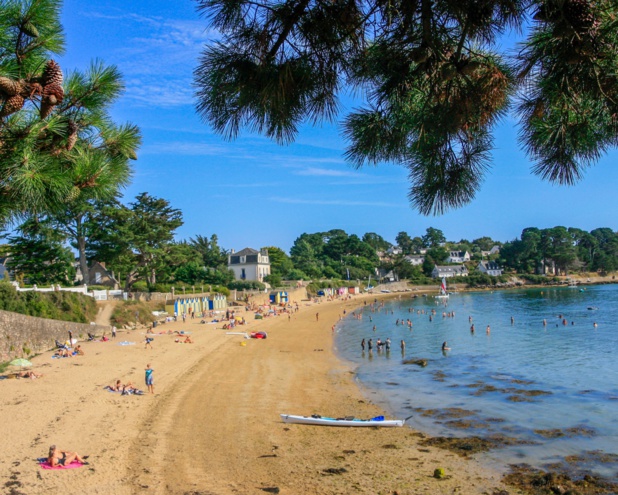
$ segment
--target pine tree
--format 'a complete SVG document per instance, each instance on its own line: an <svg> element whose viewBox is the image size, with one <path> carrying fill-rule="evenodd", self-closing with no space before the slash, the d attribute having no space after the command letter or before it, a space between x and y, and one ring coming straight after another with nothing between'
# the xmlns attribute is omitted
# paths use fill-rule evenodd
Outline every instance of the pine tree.
<svg viewBox="0 0 618 495"><path fill-rule="evenodd" d="M581 178L584 169L599 159L607 148L616 144L618 105L618 4L612 0L346 0L198 0L200 10L223 37L206 48L195 72L199 114L227 139L236 137L244 125L284 144L294 139L303 121L334 120L338 114L338 94L349 87L366 98L365 106L346 115L342 125L349 144L345 157L357 167L391 160L408 168L411 180L410 201L422 214L439 213L472 201L490 163L494 124L512 107L517 109L521 125L521 143L535 163L535 173L557 184L570 184ZM514 58L499 50L500 35L511 29L525 29L525 40Z"/></svg>
<svg viewBox="0 0 618 495"><path fill-rule="evenodd" d="M74 72L65 76L61 67L53 58L64 51L64 38L59 18L61 2L57 0L8 0L0 4L0 178L0 221L5 223L19 218L61 211L80 198L102 198L116 195L119 188L126 186L131 174L129 160L135 159L140 140L139 132L135 126L114 124L108 113L109 108L122 92L123 84L118 70L95 61L86 72Z"/></svg>

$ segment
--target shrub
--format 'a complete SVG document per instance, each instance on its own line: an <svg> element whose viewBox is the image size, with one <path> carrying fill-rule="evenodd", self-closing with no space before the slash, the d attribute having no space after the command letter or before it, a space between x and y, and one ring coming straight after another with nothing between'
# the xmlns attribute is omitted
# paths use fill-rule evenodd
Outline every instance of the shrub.
<svg viewBox="0 0 618 495"><path fill-rule="evenodd" d="M233 290L264 290L266 286L262 283L257 281L239 281L238 280L227 284L227 288ZM214 292L214 287L213 290Z"/></svg>
<svg viewBox="0 0 618 495"><path fill-rule="evenodd" d="M124 301L121 303L116 305L110 319L111 323L119 327L127 325L134 325L136 321L140 324L150 324L154 319L151 311L158 310L163 310L161 302Z"/></svg>
<svg viewBox="0 0 618 495"><path fill-rule="evenodd" d="M9 282L0 282L0 309L30 316L82 323L88 323L96 317L97 311L96 303L93 298L82 294L62 291L50 292L18 292Z"/></svg>

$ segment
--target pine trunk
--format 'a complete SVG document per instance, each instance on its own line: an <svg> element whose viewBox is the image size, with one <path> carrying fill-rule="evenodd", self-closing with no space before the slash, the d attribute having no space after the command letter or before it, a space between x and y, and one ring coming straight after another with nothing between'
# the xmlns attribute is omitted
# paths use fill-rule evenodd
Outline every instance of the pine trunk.
<svg viewBox="0 0 618 495"><path fill-rule="evenodd" d="M76 224L77 240L78 250L80 269L82 273L83 280L82 283L86 285L90 285L89 274L89 269L87 260L86 255L86 239L83 232L83 227L82 218L78 217L76 220Z"/></svg>

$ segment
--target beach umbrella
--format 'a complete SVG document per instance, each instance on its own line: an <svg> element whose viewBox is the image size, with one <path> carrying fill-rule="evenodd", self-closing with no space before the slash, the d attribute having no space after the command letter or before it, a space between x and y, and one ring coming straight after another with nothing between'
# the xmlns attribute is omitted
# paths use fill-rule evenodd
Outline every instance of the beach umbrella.
<svg viewBox="0 0 618 495"><path fill-rule="evenodd" d="M32 366L31 362L23 358L17 358L19 359L15 359L9 363L12 366L25 367Z"/></svg>

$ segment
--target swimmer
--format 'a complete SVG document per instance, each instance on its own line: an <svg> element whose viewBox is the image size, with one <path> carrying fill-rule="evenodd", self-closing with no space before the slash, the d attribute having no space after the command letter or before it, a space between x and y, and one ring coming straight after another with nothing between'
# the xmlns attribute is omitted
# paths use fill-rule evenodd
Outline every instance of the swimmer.
<svg viewBox="0 0 618 495"><path fill-rule="evenodd" d="M444 341L442 345L442 351L446 351L451 350L450 346L449 348L447 342L448 341Z"/></svg>

